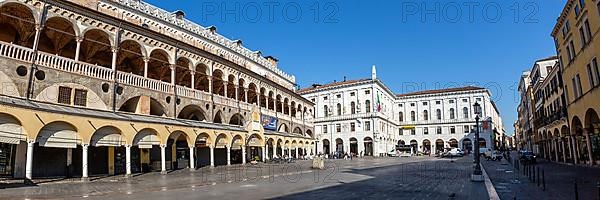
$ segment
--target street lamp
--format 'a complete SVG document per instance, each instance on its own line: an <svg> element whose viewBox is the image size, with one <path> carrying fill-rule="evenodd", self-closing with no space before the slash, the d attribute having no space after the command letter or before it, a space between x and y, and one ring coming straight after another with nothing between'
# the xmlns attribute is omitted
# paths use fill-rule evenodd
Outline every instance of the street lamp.
<svg viewBox="0 0 600 200"><path fill-rule="evenodd" d="M481 113L481 108L480 104L476 102L473 106L475 115L476 125L475 136L474 147L475 145L474 152L474 158L475 162L474 171L472 175L471 176L471 181L476 181L478 182L483 181L483 177L480 165L479 138L479 121Z"/></svg>

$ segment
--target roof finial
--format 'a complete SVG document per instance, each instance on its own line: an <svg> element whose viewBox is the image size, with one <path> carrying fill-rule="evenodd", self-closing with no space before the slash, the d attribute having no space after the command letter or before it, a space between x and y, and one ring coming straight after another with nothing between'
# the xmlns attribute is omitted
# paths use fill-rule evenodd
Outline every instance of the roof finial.
<svg viewBox="0 0 600 200"><path fill-rule="evenodd" d="M376 67L374 64L372 67L372 78L373 80L377 79L377 76Z"/></svg>

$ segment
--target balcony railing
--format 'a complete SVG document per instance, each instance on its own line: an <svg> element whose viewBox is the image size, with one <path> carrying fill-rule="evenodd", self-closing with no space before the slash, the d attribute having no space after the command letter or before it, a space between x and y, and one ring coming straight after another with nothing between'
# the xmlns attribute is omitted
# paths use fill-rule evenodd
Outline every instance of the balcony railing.
<svg viewBox="0 0 600 200"><path fill-rule="evenodd" d="M36 63L38 65L63 71L108 81L113 81L114 72L110 68L86 63L63 57L43 52L38 52ZM173 84L158 80L147 78L131 73L117 71L116 80L119 83L166 93L173 93ZM34 57L33 50L29 48L17 45L0 41L0 57L4 57L30 63L34 61ZM210 93L181 86L177 86L177 95L207 101L211 101L211 97ZM215 103L231 107L238 107L238 101L233 99L217 95L213 95L213 99ZM239 106L243 109L250 110L254 105L239 100ZM277 115L287 120L296 119L282 113L278 113ZM276 115L274 111L263 109L263 113L273 116ZM299 118L296 121L302 122Z"/></svg>
<svg viewBox="0 0 600 200"><path fill-rule="evenodd" d="M474 119L466 118L462 118L458 119L447 119L437 120L439 119L430 120L406 121L406 118L405 121L399 122L399 125L410 125L429 124L440 124L459 123L465 123L474 122Z"/></svg>

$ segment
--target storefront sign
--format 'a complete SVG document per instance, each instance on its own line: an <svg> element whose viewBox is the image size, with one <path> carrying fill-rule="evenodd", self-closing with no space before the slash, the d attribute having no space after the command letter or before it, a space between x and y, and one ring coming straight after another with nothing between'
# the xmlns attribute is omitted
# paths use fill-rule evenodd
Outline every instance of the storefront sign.
<svg viewBox="0 0 600 200"><path fill-rule="evenodd" d="M278 119L274 117L265 115L262 115L261 118L261 122L265 130L271 130L276 131L277 129Z"/></svg>

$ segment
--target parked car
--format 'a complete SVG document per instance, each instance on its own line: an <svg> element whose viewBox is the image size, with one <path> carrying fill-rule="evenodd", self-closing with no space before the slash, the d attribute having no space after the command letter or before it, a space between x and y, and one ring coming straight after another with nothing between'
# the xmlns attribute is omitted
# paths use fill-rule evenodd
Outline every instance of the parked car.
<svg viewBox="0 0 600 200"><path fill-rule="evenodd" d="M450 148L449 154L453 156L459 156L457 157L464 156L464 151L462 149L458 148L452 148L451 150Z"/></svg>
<svg viewBox="0 0 600 200"><path fill-rule="evenodd" d="M492 150L494 151L489 151L485 153L484 157L488 160L498 161L502 160L503 155L498 152L498 151Z"/></svg>
<svg viewBox="0 0 600 200"><path fill-rule="evenodd" d="M479 156L487 157L485 156L487 155L491 155L492 151L492 149L490 148L480 148L479 151Z"/></svg>
<svg viewBox="0 0 600 200"><path fill-rule="evenodd" d="M536 157L534 153L530 151L521 151L519 156L519 160L524 163L536 164Z"/></svg>
<svg viewBox="0 0 600 200"><path fill-rule="evenodd" d="M392 150L386 154L390 157L398 157L399 155L397 151L398 150Z"/></svg>

